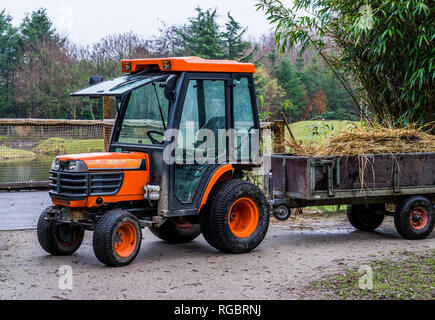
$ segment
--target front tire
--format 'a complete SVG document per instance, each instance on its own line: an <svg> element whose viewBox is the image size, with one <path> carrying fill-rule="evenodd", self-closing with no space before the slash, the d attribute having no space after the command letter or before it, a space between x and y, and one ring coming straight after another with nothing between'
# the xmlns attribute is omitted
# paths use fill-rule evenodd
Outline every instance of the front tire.
<svg viewBox="0 0 435 320"><path fill-rule="evenodd" d="M347 205L347 216L348 220L353 227L359 230L364 231L372 231L379 227L382 223L384 219L384 215L379 214L374 211L385 211L385 204L375 204L371 205Z"/></svg>
<svg viewBox="0 0 435 320"><path fill-rule="evenodd" d="M206 205L205 212L202 213L200 219L201 230L206 240L210 245L223 252L234 253L244 253L249 252L258 246L264 238L267 232L269 224L269 211L265 196L258 187L247 181L235 179L219 183L212 191Z"/></svg>
<svg viewBox="0 0 435 320"><path fill-rule="evenodd" d="M74 227L69 224L57 224L57 222L53 220L47 220L51 216L47 213L54 208L50 206L43 211L38 221L37 228L37 234L39 243L44 250L52 255L59 256L71 255L80 247L83 241L85 231L79 227Z"/></svg>
<svg viewBox="0 0 435 320"><path fill-rule="evenodd" d="M394 219L395 227L399 234L406 239L416 240L417 239L423 239L429 236L434 228L433 209L432 204L426 197L420 196L412 196L399 203L396 209Z"/></svg>
<svg viewBox="0 0 435 320"><path fill-rule="evenodd" d="M139 251L141 245L142 235L140 226L136 217L130 213L120 210L118 211L106 212L96 225L93 236L93 247L95 255L99 261L108 266L115 267L125 266L131 263L135 258Z"/></svg>
<svg viewBox="0 0 435 320"><path fill-rule="evenodd" d="M179 217L175 218L170 218L164 223L160 227L150 226L149 229L154 235L163 240L169 243L173 244L190 242L196 238L201 234L201 231L199 223L193 223L189 222L186 218Z"/></svg>

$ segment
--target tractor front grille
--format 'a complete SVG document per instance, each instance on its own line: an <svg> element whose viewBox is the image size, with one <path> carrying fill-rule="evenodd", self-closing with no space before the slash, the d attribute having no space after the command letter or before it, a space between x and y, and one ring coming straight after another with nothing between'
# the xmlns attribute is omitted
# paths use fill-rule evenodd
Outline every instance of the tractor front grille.
<svg viewBox="0 0 435 320"><path fill-rule="evenodd" d="M106 172L84 173L76 173L61 171L51 171L49 188L50 186L50 195L59 199L74 200L83 200L90 196L104 196L113 195L119 192L123 182L123 172Z"/></svg>

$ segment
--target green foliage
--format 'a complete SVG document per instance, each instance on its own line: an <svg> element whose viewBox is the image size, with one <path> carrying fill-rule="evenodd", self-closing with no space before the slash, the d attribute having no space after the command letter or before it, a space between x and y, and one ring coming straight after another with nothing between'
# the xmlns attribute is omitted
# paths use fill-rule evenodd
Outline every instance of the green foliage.
<svg viewBox="0 0 435 320"><path fill-rule="evenodd" d="M433 43L435 39L434 4L432 0L410 0L406 1L386 0L369 1L361 0L295 0L292 8L287 8L278 0L259 0L257 5L258 9L264 10L270 23L275 25L276 40L281 50L299 45L302 53L315 48L334 69L342 72L341 80L346 81L351 74L360 84L357 97L362 112L366 103L381 122L388 122L401 127L413 121L422 124L435 120L435 47Z"/></svg>
<svg viewBox="0 0 435 320"><path fill-rule="evenodd" d="M285 99L291 101L292 108L288 110L287 115L293 119L297 119L299 116L306 103L305 94L305 89L303 84L294 67L288 59L282 59L279 64L275 66L272 70L272 75L276 77L280 86L284 89L285 93Z"/></svg>
<svg viewBox="0 0 435 320"><path fill-rule="evenodd" d="M260 113L267 115L267 118L272 117L280 117L279 113L282 109L282 102L284 99L284 90L278 83L277 79L273 78L267 70L263 67L258 67L254 76L254 80L256 89L257 96L257 100Z"/></svg>

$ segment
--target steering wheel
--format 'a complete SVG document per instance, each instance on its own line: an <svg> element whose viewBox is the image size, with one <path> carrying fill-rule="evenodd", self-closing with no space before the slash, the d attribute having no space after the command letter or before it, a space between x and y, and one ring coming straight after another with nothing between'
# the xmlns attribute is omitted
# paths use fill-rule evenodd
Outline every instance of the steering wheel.
<svg viewBox="0 0 435 320"><path fill-rule="evenodd" d="M164 133L158 131L150 130L151 131L147 131L146 133L149 138L153 144L162 144L165 142L163 141L159 141L153 137L152 138L152 134L162 135L160 136L164 137Z"/></svg>

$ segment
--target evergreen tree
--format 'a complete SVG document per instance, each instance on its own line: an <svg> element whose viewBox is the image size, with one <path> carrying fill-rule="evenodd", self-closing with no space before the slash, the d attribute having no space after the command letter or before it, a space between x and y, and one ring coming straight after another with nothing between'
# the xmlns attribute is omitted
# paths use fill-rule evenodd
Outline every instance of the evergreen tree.
<svg viewBox="0 0 435 320"><path fill-rule="evenodd" d="M20 58L20 45L21 39L16 29L11 25L12 17L3 10L0 13L0 117L8 117L12 116L11 104L12 104L13 89L12 82L14 73Z"/></svg>
<svg viewBox="0 0 435 320"><path fill-rule="evenodd" d="M225 46L226 58L231 60L244 61L251 61L256 50L256 49L251 50L248 54L248 51L251 47L251 43L243 40L243 37L247 29L248 28L243 29L239 22L234 19L229 12L228 15L228 20L226 24L226 31L222 35L222 40Z"/></svg>
<svg viewBox="0 0 435 320"><path fill-rule="evenodd" d="M286 100L289 100L294 108L289 115L291 119L296 119L305 106L306 102L306 94L305 90L304 85L297 73L295 67L291 63L289 59L285 58L280 61L280 63L274 67L272 71L272 75L277 78L279 84L285 91L285 96Z"/></svg>
<svg viewBox="0 0 435 320"><path fill-rule="evenodd" d="M211 9L204 11L200 7L196 8L197 16L193 18L189 18L189 23L186 27L178 31L178 35L181 39L183 46L182 48L177 50L176 55L197 55L206 59L220 59L224 57L223 44L219 27L216 21L217 14L216 10L211 11Z"/></svg>
<svg viewBox="0 0 435 320"><path fill-rule="evenodd" d="M55 35L55 29L54 29L51 21L46 13L46 9L41 8L36 11L32 12L30 15L26 15L20 27L21 33L26 40L35 45L39 41L52 39Z"/></svg>

